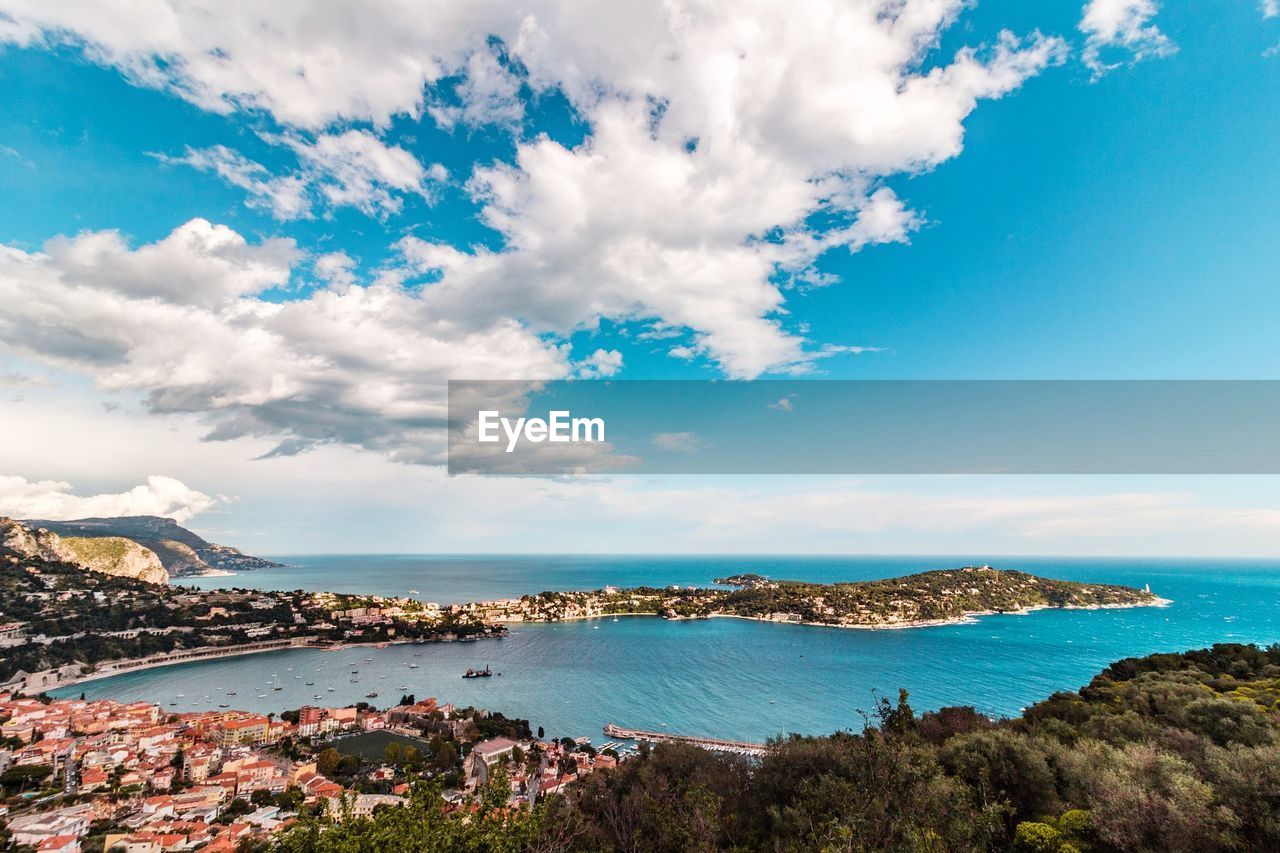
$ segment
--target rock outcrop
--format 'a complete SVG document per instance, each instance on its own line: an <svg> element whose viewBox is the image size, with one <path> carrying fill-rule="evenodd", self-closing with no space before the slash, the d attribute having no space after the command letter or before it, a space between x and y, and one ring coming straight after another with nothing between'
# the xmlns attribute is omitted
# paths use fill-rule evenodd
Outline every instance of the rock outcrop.
<svg viewBox="0 0 1280 853"><path fill-rule="evenodd" d="M70 556L69 562L73 562L91 571L132 578L155 584L168 584L169 574L155 552L129 539L121 537L104 537L98 538L68 537L60 539L62 547Z"/></svg>
<svg viewBox="0 0 1280 853"><path fill-rule="evenodd" d="M71 563L94 572L138 579L148 583L167 584L169 580L168 572L155 552L133 540L122 537L63 537L45 528L31 526L7 517L0 517L0 546L21 555Z"/></svg>
<svg viewBox="0 0 1280 853"><path fill-rule="evenodd" d="M154 516L124 516L101 518L88 518L68 521L28 520L22 523L33 528L44 528L65 537L103 538L120 537L130 540L155 553L171 577L199 575L220 571L242 571L264 568L279 567L278 563L245 554L232 547L209 542L172 519Z"/></svg>

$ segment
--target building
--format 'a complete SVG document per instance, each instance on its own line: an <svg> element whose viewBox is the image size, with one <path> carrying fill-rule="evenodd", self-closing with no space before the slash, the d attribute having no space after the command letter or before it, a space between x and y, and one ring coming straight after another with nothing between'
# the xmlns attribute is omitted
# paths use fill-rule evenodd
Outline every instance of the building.
<svg viewBox="0 0 1280 853"><path fill-rule="evenodd" d="M405 797L386 794L358 794L354 796L341 796L329 798L326 802L329 811L335 822L341 822L346 816L343 806L344 801L348 806L350 816L354 818L370 817L377 807L400 807L406 805L408 801Z"/></svg>
<svg viewBox="0 0 1280 853"><path fill-rule="evenodd" d="M244 718L224 721L220 726L220 742L224 747L245 744L257 745L267 741L270 729L270 722L266 716L252 716Z"/></svg>
<svg viewBox="0 0 1280 853"><path fill-rule="evenodd" d="M16 817L8 825L12 843L17 846L27 845L38 848L45 840L62 836L70 836L77 838L85 834L92 819L92 805L87 803L79 805L31 815Z"/></svg>
<svg viewBox="0 0 1280 853"><path fill-rule="evenodd" d="M468 789L482 786L488 782L491 768L510 759L518 744L510 739L500 737L476 743L464 762L464 775Z"/></svg>

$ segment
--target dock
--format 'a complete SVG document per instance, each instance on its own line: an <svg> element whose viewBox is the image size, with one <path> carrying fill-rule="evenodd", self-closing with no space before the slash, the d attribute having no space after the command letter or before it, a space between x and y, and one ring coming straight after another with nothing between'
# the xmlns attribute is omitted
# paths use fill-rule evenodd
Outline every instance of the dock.
<svg viewBox="0 0 1280 853"><path fill-rule="evenodd" d="M758 756L769 752L769 747L765 744L736 741L732 740L629 729L609 723L603 729L605 735L615 738L656 743L688 743L708 750Z"/></svg>

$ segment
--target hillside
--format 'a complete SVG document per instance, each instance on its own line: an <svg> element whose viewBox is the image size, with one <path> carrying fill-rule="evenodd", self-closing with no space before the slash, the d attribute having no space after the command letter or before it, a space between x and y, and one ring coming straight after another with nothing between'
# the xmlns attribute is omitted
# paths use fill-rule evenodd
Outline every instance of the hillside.
<svg viewBox="0 0 1280 853"><path fill-rule="evenodd" d="M193 532L179 525L172 519L153 516L126 516L107 518L89 518L67 521L33 519L24 521L28 527L45 529L60 536L93 539L116 537L130 540L154 553L169 575L175 577L197 575L215 570L235 572L279 566L275 562L248 555L232 547L209 542Z"/></svg>
<svg viewBox="0 0 1280 853"><path fill-rule="evenodd" d="M437 788L422 788L409 808L375 811L371 817L334 822L307 818L281 837L278 851L409 850L589 853L658 853L662 851L1014 851L1020 853L1259 851L1280 849L1280 648L1225 644L1194 652L1129 659L1115 663L1078 691L1055 694L1014 719L992 720L964 706L916 715L903 692L896 703L882 699L866 720L850 714L850 730L823 737L780 737L761 761L714 753L683 744L662 744L611 770L594 772L559 796L540 799L535 809L504 810L505 796L484 797L474 808L449 813Z"/></svg>
<svg viewBox="0 0 1280 853"><path fill-rule="evenodd" d="M985 566L932 571L881 580L825 584L791 581L776 581L751 574L718 579L717 583L737 588L665 588L605 589L588 592L545 592L518 600L514 613L504 602L487 603L493 619L518 617L523 620L544 621L628 613L648 613L677 619L723 616L856 628L912 627L966 620L982 614L1023 612L1041 608L1087 608L1153 606L1164 602L1151 592L1128 587L1050 579L1015 570L998 570Z"/></svg>
<svg viewBox="0 0 1280 853"><path fill-rule="evenodd" d="M74 564L88 570L158 584L168 584L169 575L160 559L155 552L133 540L115 536L106 536L93 538L72 536L64 537L44 528L30 526L6 517L0 517L0 547L19 556Z"/></svg>

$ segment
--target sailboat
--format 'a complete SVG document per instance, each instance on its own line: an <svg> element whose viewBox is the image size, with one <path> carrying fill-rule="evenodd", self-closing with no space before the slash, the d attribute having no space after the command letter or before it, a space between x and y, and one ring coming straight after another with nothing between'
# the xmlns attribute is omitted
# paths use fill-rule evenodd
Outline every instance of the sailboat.
<svg viewBox="0 0 1280 853"><path fill-rule="evenodd" d="M278 676L273 675L273 680L274 678L272 689L274 691L279 691L283 689L279 683Z"/></svg>

